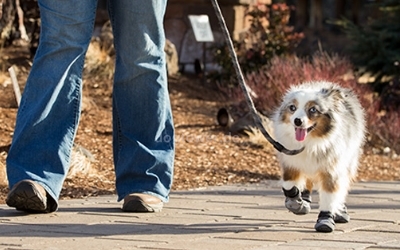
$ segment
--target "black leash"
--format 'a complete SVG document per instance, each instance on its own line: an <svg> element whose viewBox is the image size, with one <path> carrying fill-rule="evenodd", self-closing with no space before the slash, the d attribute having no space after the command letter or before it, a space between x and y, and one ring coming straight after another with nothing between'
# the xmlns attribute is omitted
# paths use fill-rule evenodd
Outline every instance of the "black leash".
<svg viewBox="0 0 400 250"><path fill-rule="evenodd" d="M288 155L294 155L298 154L304 150L304 147L296 150L290 150L286 149L283 145L273 139L266 130L263 125L260 117L255 107L250 95L241 70L233 44L232 40L227 27L221 11L219 6L217 0L211 0L217 17L226 41L229 50L233 65L235 69L237 77L239 84L243 91L245 96L246 101L248 105L253 116L253 118L257 126L260 130L264 136L274 147L277 150Z"/></svg>

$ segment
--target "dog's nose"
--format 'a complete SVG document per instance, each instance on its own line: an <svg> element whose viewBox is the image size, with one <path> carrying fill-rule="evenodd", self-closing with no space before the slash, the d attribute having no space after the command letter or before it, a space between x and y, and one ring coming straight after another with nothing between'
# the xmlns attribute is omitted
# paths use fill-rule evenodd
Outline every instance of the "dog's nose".
<svg viewBox="0 0 400 250"><path fill-rule="evenodd" d="M302 120L298 118L296 118L295 117L294 122L296 126L301 126L302 124Z"/></svg>

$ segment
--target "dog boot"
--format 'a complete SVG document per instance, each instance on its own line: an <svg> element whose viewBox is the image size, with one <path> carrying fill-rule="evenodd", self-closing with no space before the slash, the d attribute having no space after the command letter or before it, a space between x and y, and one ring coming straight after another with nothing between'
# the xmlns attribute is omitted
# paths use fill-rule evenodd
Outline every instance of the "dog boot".
<svg viewBox="0 0 400 250"><path fill-rule="evenodd" d="M307 214L309 213L311 209L310 205L310 201L302 198L298 188L294 186L292 189L288 190L283 189L284 193L286 197L285 202L285 207L290 211L297 215L302 215Z"/></svg>
<svg viewBox="0 0 400 250"><path fill-rule="evenodd" d="M310 191L306 189L307 190L302 191L301 194L302 199L310 203L311 203L312 200L311 193Z"/></svg>
<svg viewBox="0 0 400 250"><path fill-rule="evenodd" d="M338 210L340 211L334 215L334 219L335 223L348 223L350 221L350 217L347 211L347 209L346 205L343 205L342 209Z"/></svg>
<svg viewBox="0 0 400 250"><path fill-rule="evenodd" d="M321 232L330 232L334 231L335 227L335 223L333 214L331 212L327 211L321 211L318 216L318 218L317 222L314 227L316 231Z"/></svg>

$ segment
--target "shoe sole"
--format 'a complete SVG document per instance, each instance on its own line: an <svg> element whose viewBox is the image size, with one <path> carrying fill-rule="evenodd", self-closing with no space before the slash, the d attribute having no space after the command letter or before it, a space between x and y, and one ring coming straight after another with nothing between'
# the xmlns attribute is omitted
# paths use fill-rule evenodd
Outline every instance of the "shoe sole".
<svg viewBox="0 0 400 250"><path fill-rule="evenodd" d="M297 215L303 215L308 214L311 210L311 208L310 203L305 200L300 200L300 201L296 199L296 200L290 198L286 198L285 202L285 206L288 210Z"/></svg>
<svg viewBox="0 0 400 250"><path fill-rule="evenodd" d="M132 200L123 205L122 210L126 212L159 212L161 211L163 207L163 203L151 205L147 204L140 200Z"/></svg>
<svg viewBox="0 0 400 250"><path fill-rule="evenodd" d="M329 233L334 231L334 227L333 229L331 225L322 224L318 224L315 226L315 230L319 232Z"/></svg>
<svg viewBox="0 0 400 250"><path fill-rule="evenodd" d="M334 231L335 229L335 223L333 217L333 216L330 212L322 211L321 211L318 217L318 219L314 227L316 231L325 233L329 233Z"/></svg>
<svg viewBox="0 0 400 250"><path fill-rule="evenodd" d="M350 220L350 216L347 211L347 207L345 205L340 211L339 209L339 213L335 214L334 219L335 223L348 223Z"/></svg>
<svg viewBox="0 0 400 250"><path fill-rule="evenodd" d="M350 220L350 216L346 214L347 215L343 215L344 214L340 215L335 215L334 218L335 223L343 223L341 224L348 223Z"/></svg>
<svg viewBox="0 0 400 250"><path fill-rule="evenodd" d="M11 190L6 200L7 205L11 207L15 207L16 209L32 213L45 213L47 208L47 198L42 196L37 189L32 183L28 182L22 182L16 186L13 190Z"/></svg>

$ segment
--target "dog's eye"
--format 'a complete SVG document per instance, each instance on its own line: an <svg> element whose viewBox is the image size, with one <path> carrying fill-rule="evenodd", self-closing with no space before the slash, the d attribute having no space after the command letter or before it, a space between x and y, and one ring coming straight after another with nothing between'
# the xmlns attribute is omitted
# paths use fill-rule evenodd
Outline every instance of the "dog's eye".
<svg viewBox="0 0 400 250"><path fill-rule="evenodd" d="M297 110L295 109L297 109L295 105L290 105L289 108L289 110L293 112Z"/></svg>
<svg viewBox="0 0 400 250"><path fill-rule="evenodd" d="M318 110L314 107L311 107L309 110L309 111L311 114L315 114L317 111Z"/></svg>

